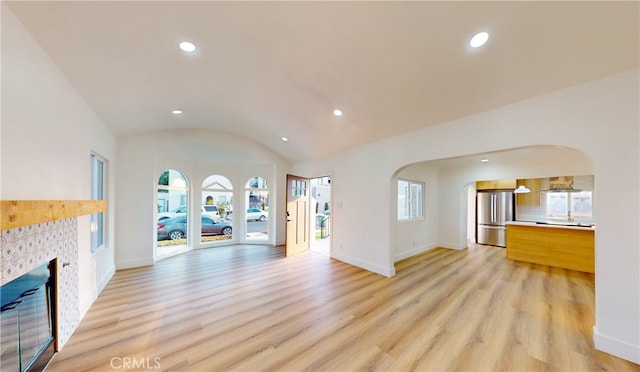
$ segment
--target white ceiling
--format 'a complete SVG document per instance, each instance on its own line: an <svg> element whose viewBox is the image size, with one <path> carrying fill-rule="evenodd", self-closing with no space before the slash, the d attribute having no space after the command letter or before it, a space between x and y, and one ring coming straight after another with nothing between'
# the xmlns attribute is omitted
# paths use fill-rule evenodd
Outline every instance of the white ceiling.
<svg viewBox="0 0 640 372"><path fill-rule="evenodd" d="M174 128L208 128L245 136L267 146L292 161L308 159L480 112L639 66L639 2L209 2L117 2L43 2L8 2L9 6L102 120L118 135ZM482 29L491 32L489 42L477 51L466 46L471 36ZM191 40L200 48L192 56L179 51L176 45L183 40ZM185 111L181 117L173 117L170 111L176 107ZM333 108L343 109L344 115L338 118L331 115ZM281 135L291 138L288 143L281 142Z"/></svg>
<svg viewBox="0 0 640 372"><path fill-rule="evenodd" d="M522 174L512 174L510 178L530 178L535 177L530 174L544 168L543 173L534 175L537 177L544 177L570 175L585 175L593 173L593 166L589 158L582 152L571 148L554 145L538 145L504 150L459 157L447 158L423 162L418 164L443 171L458 171L473 170L478 172L499 170L503 172L507 169L510 173L516 171ZM585 170L586 173L566 174L564 164L571 164L571 168ZM547 173L554 168L560 168L559 173ZM487 163L480 162L486 158ZM558 167L549 166L556 163Z"/></svg>

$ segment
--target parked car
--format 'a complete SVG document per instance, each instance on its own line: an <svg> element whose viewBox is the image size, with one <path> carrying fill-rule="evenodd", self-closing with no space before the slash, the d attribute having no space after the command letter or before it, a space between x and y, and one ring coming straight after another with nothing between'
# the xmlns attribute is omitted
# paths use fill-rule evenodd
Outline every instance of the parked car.
<svg viewBox="0 0 640 372"><path fill-rule="evenodd" d="M250 208L248 209L247 210L247 221L265 221L268 217L268 212L257 208Z"/></svg>
<svg viewBox="0 0 640 372"><path fill-rule="evenodd" d="M217 219L221 218L218 208L216 205L202 205L201 208L201 212L203 216L209 216L215 219Z"/></svg>
<svg viewBox="0 0 640 372"><path fill-rule="evenodd" d="M182 216L186 216L187 210L187 206L182 206L172 211L166 212L162 212L158 213L158 221L164 220L169 218L173 218ZM220 219L220 214L217 205L201 205L201 211L202 215L210 217L214 219Z"/></svg>
<svg viewBox="0 0 640 372"><path fill-rule="evenodd" d="M187 229L187 216L182 216L180 217L168 218L157 222L157 239L160 240L170 239L175 240L185 238ZM230 222L203 216L201 219L201 235L223 235L232 236L232 226Z"/></svg>

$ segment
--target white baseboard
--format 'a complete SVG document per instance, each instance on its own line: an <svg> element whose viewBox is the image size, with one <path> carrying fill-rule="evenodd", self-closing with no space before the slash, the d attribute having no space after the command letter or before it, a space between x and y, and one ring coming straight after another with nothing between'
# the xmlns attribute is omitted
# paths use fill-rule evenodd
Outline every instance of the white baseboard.
<svg viewBox="0 0 640 372"><path fill-rule="evenodd" d="M357 258L352 257L338 254L332 252L331 258L338 260L357 267L388 277L391 277L395 275L395 267L386 267L375 264L361 260Z"/></svg>
<svg viewBox="0 0 640 372"><path fill-rule="evenodd" d="M97 295L99 296L100 294L104 289L115 273L115 266L112 266L111 268L102 279L98 284L97 289Z"/></svg>
<svg viewBox="0 0 640 372"><path fill-rule="evenodd" d="M463 250L467 248L468 248L468 246L466 242L464 243L460 243L456 244L450 243L443 243L436 245L439 247L456 250Z"/></svg>
<svg viewBox="0 0 640 372"><path fill-rule="evenodd" d="M141 259L122 261L116 262L116 270L117 270L140 267L153 265L155 261L151 258L143 258L145 259Z"/></svg>
<svg viewBox="0 0 640 372"><path fill-rule="evenodd" d="M113 266L100 281L97 285L86 297L81 300L80 307L80 315L81 313L80 320L84 317L86 313L106 286L115 273L115 266Z"/></svg>
<svg viewBox="0 0 640 372"><path fill-rule="evenodd" d="M394 262L398 262L399 261L419 254L433 249L437 247L439 246L435 244L434 244L426 246L412 249L408 251L402 252L398 254L394 255Z"/></svg>
<svg viewBox="0 0 640 372"><path fill-rule="evenodd" d="M640 345L634 345L599 333L595 325L593 328L593 338L596 349L619 357L640 365Z"/></svg>
<svg viewBox="0 0 640 372"><path fill-rule="evenodd" d="M95 301L97 297L97 292L93 289L86 297L81 300L80 307L79 312L80 310L80 316L78 320L77 325L79 325L81 321L84 317L91 306Z"/></svg>
<svg viewBox="0 0 640 372"><path fill-rule="evenodd" d="M265 241L247 240L249 241L244 241L240 243L234 244L237 245L252 245L269 246L274 247L276 246L273 242L269 241Z"/></svg>

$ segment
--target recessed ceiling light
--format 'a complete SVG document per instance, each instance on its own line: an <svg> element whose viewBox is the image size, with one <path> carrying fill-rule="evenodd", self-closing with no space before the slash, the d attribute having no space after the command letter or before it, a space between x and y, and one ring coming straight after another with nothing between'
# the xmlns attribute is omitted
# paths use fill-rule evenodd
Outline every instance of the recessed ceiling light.
<svg viewBox="0 0 640 372"><path fill-rule="evenodd" d="M172 110L171 113L174 115L179 115L183 113L183 111L178 109L174 109L176 110Z"/></svg>
<svg viewBox="0 0 640 372"><path fill-rule="evenodd" d="M340 110L339 109L335 109L334 111L333 109L333 114L334 116L338 116L338 117L343 115L343 112Z"/></svg>
<svg viewBox="0 0 640 372"><path fill-rule="evenodd" d="M474 48L477 48L483 45L488 41L489 35L487 32L479 32L470 39L469 45Z"/></svg>
<svg viewBox="0 0 640 372"><path fill-rule="evenodd" d="M194 52L196 49L196 48L195 44L192 43L187 41L184 41L179 44L179 47L182 51L192 53L190 52Z"/></svg>
<svg viewBox="0 0 640 372"><path fill-rule="evenodd" d="M280 138L282 139L281 140L285 142L287 142L290 140L286 137L284 136Z"/></svg>
<svg viewBox="0 0 640 372"><path fill-rule="evenodd" d="M485 158L484 158L480 160L480 162L485 163L491 161L489 159Z"/></svg>

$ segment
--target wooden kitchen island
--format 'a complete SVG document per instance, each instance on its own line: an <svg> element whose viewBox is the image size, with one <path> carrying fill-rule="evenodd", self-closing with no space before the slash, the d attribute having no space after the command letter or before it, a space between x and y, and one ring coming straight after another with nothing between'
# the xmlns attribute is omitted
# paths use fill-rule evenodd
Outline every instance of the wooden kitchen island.
<svg viewBox="0 0 640 372"><path fill-rule="evenodd" d="M586 272L594 273L594 237L595 227L569 226L554 224L538 224L531 222L512 221L507 223L506 244L506 254L508 259Z"/></svg>

